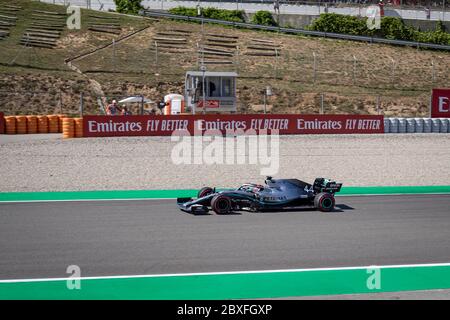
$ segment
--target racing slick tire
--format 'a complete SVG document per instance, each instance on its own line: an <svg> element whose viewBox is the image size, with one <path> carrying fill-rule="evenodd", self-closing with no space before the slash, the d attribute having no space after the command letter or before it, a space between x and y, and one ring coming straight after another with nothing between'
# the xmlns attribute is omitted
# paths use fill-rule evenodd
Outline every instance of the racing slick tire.
<svg viewBox="0 0 450 320"><path fill-rule="evenodd" d="M204 187L198 191L197 198L201 198L211 194L214 192L213 188L209 187Z"/></svg>
<svg viewBox="0 0 450 320"><path fill-rule="evenodd" d="M231 199L227 196L219 194L215 196L214 196L211 202L211 206L213 210L216 214L226 214L231 212L232 210L232 204Z"/></svg>
<svg viewBox="0 0 450 320"><path fill-rule="evenodd" d="M333 195L329 193L320 193L315 196L314 201L314 207L318 209L323 212L329 212L333 210L335 205L335 199Z"/></svg>

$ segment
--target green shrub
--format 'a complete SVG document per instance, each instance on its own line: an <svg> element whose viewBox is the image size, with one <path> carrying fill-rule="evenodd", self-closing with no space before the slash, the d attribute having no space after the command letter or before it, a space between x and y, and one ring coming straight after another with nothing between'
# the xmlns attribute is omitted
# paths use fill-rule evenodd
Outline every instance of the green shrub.
<svg viewBox="0 0 450 320"><path fill-rule="evenodd" d="M436 31L446 32L446 27L442 21L440 19L437 24Z"/></svg>
<svg viewBox="0 0 450 320"><path fill-rule="evenodd" d="M201 13L203 17L208 18L228 21L235 22L245 22L244 11L240 10L230 10L220 9L208 7L209 8L201 8ZM176 7L169 10L170 13L179 15L190 16L198 16L197 8L190 8L179 6L181 7Z"/></svg>
<svg viewBox="0 0 450 320"><path fill-rule="evenodd" d="M244 11L240 10L231 10L219 9L208 7L203 10L203 15L208 18L236 22L245 22L244 13Z"/></svg>
<svg viewBox="0 0 450 320"><path fill-rule="evenodd" d="M418 29L405 25L402 19L393 17L383 17L381 21L381 25L379 30L368 30L366 23L368 18L360 18L352 16L348 16L331 13L332 14L321 14L319 18L313 21L313 22L308 28L309 30L325 32L339 33L366 36L374 36L397 40L414 41L425 43L432 43L437 44L450 45L450 34L446 32L443 23L438 23L436 30L432 31L423 32Z"/></svg>
<svg viewBox="0 0 450 320"><path fill-rule="evenodd" d="M437 30L437 31L415 32L414 35L414 41L425 43L429 43L446 45L450 45L450 34L448 33Z"/></svg>
<svg viewBox="0 0 450 320"><path fill-rule="evenodd" d="M415 32L414 28L406 26L403 21L399 18L391 17L383 17L381 21L381 30L378 30L377 35L388 39L401 40L409 41L414 40L414 34Z"/></svg>
<svg viewBox="0 0 450 320"><path fill-rule="evenodd" d="M116 5L116 11L120 13L129 14L138 14L139 10L143 9L143 7L141 4L141 0L114 0L114 1Z"/></svg>
<svg viewBox="0 0 450 320"><path fill-rule="evenodd" d="M197 9L195 8L191 8L179 6L168 10L172 14L188 16L197 16Z"/></svg>
<svg viewBox="0 0 450 320"><path fill-rule="evenodd" d="M251 22L255 24L269 26L277 26L277 24L272 15L269 11L259 10L261 11L257 11L252 17Z"/></svg>
<svg viewBox="0 0 450 320"><path fill-rule="evenodd" d="M315 31L327 32L334 33L340 33L356 35L372 35L373 32L367 28L366 24L366 20L353 16L335 14L334 12L329 14L321 14L319 18L313 21L313 22L308 29Z"/></svg>

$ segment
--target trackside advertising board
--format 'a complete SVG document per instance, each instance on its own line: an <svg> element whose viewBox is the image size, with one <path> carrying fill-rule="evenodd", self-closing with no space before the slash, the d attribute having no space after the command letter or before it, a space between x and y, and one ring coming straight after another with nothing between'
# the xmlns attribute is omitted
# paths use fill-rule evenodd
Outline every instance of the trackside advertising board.
<svg viewBox="0 0 450 320"><path fill-rule="evenodd" d="M234 115L176 115L170 116L156 115L132 116L83 116L83 123L84 137L136 136L169 136L174 133L180 135L208 134L227 135L276 133L271 130L278 130L278 134L342 134L363 133L367 134L384 133L384 125L383 116L363 115L283 115L279 114L269 115L258 114Z"/></svg>
<svg viewBox="0 0 450 320"><path fill-rule="evenodd" d="M450 89L433 89L432 92L431 118L449 118L450 116Z"/></svg>
<svg viewBox="0 0 450 320"><path fill-rule="evenodd" d="M4 115L1 111L0 114L0 134L4 134L5 132L5 122Z"/></svg>

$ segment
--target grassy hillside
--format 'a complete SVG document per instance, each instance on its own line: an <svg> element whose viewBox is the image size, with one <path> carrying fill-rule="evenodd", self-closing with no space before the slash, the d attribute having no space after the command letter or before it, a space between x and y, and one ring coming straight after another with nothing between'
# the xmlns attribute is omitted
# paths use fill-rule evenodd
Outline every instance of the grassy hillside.
<svg viewBox="0 0 450 320"><path fill-rule="evenodd" d="M90 15L118 16L113 14L83 11L83 27L81 31L64 31L56 49L26 49L19 57L14 65L8 65L21 49L18 43L23 32L32 19L32 10L64 11L63 7L28 1L19 0L23 7L17 25L9 38L0 42L0 108L8 113L47 112L63 107L64 112L77 112L80 92L84 93L87 112L97 112L95 101L99 90L93 90L91 80L100 83L103 92L110 98L134 94L143 94L155 100L170 92L183 92L184 75L187 70L197 70L201 56L197 51L203 40L219 35L230 37L237 48L227 46L226 38L222 38L223 55L204 55L207 61L229 61L230 64L208 65L208 70L235 71L239 72L238 91L240 112L257 112L261 110L262 98L260 91L267 85L272 86L275 95L269 98L272 112L285 112L318 113L323 92L325 113L376 113L376 96L380 96L382 111L387 115L426 115L431 87L446 87L450 82L450 53L400 47L260 32L210 25L205 25L203 38L200 24L164 20L158 21L120 16L121 35L113 35L87 31ZM126 40L117 43L114 50L110 47L74 61L73 65L83 72L82 76L69 69L64 63L65 59L110 43L121 36L145 27L149 28ZM177 34L179 39L184 39L181 45L155 48L154 42L170 33ZM247 55L257 52L266 52L264 48L277 47L276 56L257 56ZM9 1L0 0L0 7ZM33 91L37 93L19 94Z"/></svg>
<svg viewBox="0 0 450 320"><path fill-rule="evenodd" d="M7 5L12 5L22 7L16 12L17 18L15 25L10 30L10 35L0 42L0 110L7 114L40 113L50 113L55 112L76 113L78 109L80 93L84 92L87 111L96 112L98 108L96 104L95 93L92 89L92 85L87 78L71 70L64 62L66 58L88 51L109 43L114 39L144 27L150 23L144 19L91 11L82 9L82 29L73 31L64 28L56 48L52 49L24 47L20 41L26 29L31 27L36 10L65 13L66 9L62 6L27 0L0 0L0 15L8 15ZM114 16L118 18L122 29L120 35L92 32L88 30L89 16L94 15L108 17Z"/></svg>

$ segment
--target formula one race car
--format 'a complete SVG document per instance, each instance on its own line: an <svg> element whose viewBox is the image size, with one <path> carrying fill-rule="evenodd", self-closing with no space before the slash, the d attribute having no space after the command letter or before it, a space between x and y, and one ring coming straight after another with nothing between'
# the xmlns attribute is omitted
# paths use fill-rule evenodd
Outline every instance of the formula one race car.
<svg viewBox="0 0 450 320"><path fill-rule="evenodd" d="M191 213L206 214L211 209L218 214L226 214L235 211L243 210L256 212L261 211L288 209L292 209L300 207L313 207L325 212L333 211L335 203L334 194L340 191L342 184L323 178L316 178L312 185L303 181L296 179L272 179L272 177L268 177L265 181L265 185L251 184L244 184L236 189L217 192L215 188L207 187L202 188L198 193L197 199L187 198L178 198L177 203L181 210Z"/></svg>

